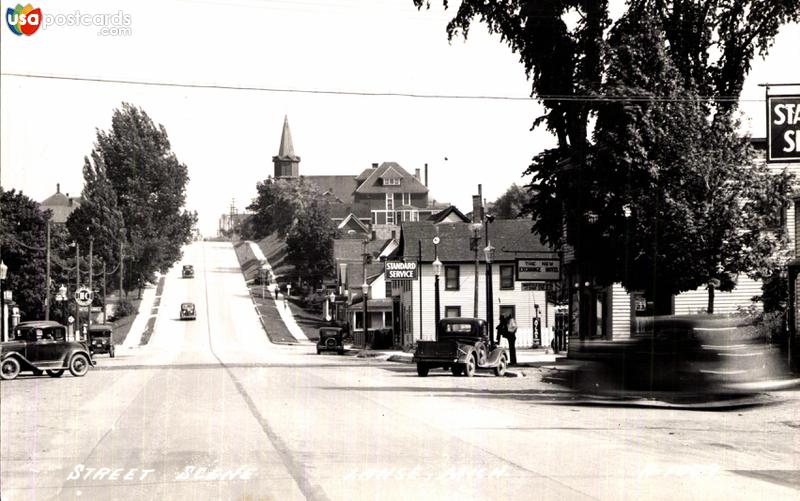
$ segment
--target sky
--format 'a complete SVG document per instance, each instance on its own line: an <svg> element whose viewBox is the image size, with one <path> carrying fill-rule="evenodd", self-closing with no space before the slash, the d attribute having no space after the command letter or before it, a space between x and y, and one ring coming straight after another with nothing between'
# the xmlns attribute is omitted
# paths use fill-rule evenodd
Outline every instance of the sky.
<svg viewBox="0 0 800 501"><path fill-rule="evenodd" d="M241 211L255 195L255 184L272 173L272 158L277 152L284 115L289 118L296 153L301 157L301 175L357 174L375 162L396 161L410 172L428 163L430 197L468 210L479 183L487 200L498 198L512 183L525 183L521 175L535 154L556 142L544 129L529 130L542 108L533 100L425 99L184 88L34 79L3 75L0 79L0 182L4 189L17 188L39 202L56 191L56 183L74 196L81 192L83 158L92 151L96 129L109 129L112 111L126 101L142 107L156 123L164 124L177 157L188 166L187 208L199 211L199 228L204 235L215 235L219 217L234 202ZM60 26L57 19L31 36L14 36L4 18L0 31L0 72L109 79L277 88L458 95L529 96L530 86L518 57L480 24L474 25L468 40L447 41L445 27L452 15L435 2L431 11L417 11L410 0L173 0L134 2L73 0L67 4L52 1L34 3L45 14L124 14L95 26ZM764 91L758 83L800 82L796 51L800 43L800 25L784 26L766 59L756 58L742 94L743 130L764 137ZM18 3L0 0L2 12ZM619 12L623 3L612 1L612 12ZM129 29L130 33L113 34L117 27Z"/></svg>

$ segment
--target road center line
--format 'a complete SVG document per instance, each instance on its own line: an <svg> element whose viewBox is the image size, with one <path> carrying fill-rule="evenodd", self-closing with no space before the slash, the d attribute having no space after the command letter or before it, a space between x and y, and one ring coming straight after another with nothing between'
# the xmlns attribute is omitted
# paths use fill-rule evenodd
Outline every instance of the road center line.
<svg viewBox="0 0 800 501"><path fill-rule="evenodd" d="M210 315L206 323L208 335L209 349L220 365L224 368L247 405L252 415L256 419L264 433L273 445L281 460L302 493L307 499L315 501L329 501L328 497L322 488L309 480L304 468L293 456L288 447L272 428L258 409L254 402L232 370L220 358L214 350L211 335ZM206 242L202 244L204 264L203 268L206 311L210 311L209 302L206 250Z"/></svg>

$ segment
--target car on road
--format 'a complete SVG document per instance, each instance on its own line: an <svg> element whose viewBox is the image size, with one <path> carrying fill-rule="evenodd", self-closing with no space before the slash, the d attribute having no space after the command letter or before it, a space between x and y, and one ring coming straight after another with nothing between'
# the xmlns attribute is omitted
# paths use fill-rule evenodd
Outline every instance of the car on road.
<svg viewBox="0 0 800 501"><path fill-rule="evenodd" d="M427 376L431 368L449 369L454 376L472 377L479 370L492 370L497 377L505 374L509 359L506 349L493 343L488 330L485 320L476 318L454 317L440 320L435 341L419 341L413 358L419 377Z"/></svg>
<svg viewBox="0 0 800 501"><path fill-rule="evenodd" d="M52 321L30 321L20 323L15 327L10 341L0 342L0 375L3 380L13 380L22 372L31 372L38 376L45 372L52 377L61 377L67 369L75 377L84 376L95 363L87 342L67 340L67 328L59 323Z"/></svg>
<svg viewBox="0 0 800 501"><path fill-rule="evenodd" d="M186 302L181 304L180 311L180 319L183 320L185 319L194 320L196 319L196 309L195 304L190 302Z"/></svg>
<svg viewBox="0 0 800 501"><path fill-rule="evenodd" d="M194 270L193 265L183 265L182 272L182 278L194 278Z"/></svg>
<svg viewBox="0 0 800 501"><path fill-rule="evenodd" d="M93 324L89 329L89 348L93 355L100 353L107 353L110 358L115 358L115 347L113 341L113 327L109 324Z"/></svg>
<svg viewBox="0 0 800 501"><path fill-rule="evenodd" d="M335 351L340 355L344 355L344 350L343 339L346 331L340 327L323 327L319 329L319 338L316 345L317 354L321 354L322 351Z"/></svg>
<svg viewBox="0 0 800 501"><path fill-rule="evenodd" d="M628 340L588 340L576 343L570 349L570 384L583 388L614 391L618 389L713 394L744 391L773 384L781 384L788 374L778 345L770 341L767 331L746 317L732 315L695 314L647 317L638 319L638 327Z"/></svg>

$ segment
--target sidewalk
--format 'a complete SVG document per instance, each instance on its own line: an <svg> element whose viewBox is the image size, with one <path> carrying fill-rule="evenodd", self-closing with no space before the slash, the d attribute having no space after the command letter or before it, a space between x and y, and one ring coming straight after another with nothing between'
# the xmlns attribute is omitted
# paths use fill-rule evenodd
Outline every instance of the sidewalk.
<svg viewBox="0 0 800 501"><path fill-rule="evenodd" d="M566 358L566 353L555 354L551 353L546 353L546 349L522 349L517 351L517 365L511 367L506 371L511 377L526 376L524 369L530 369L553 366ZM354 356L357 358L373 358L378 360L409 364L413 363L413 352L406 352L394 350L374 350L351 346L345 351L345 355Z"/></svg>
<svg viewBox="0 0 800 501"><path fill-rule="evenodd" d="M124 342L119 346L122 348L133 348L142 345L143 337L146 332L152 333L155 327L155 323L158 316L158 306L156 301L160 300L159 289L163 290L163 286L164 276L159 276L158 285L149 284L143 289L141 301L138 306L138 311ZM149 335L145 337L149 338Z"/></svg>

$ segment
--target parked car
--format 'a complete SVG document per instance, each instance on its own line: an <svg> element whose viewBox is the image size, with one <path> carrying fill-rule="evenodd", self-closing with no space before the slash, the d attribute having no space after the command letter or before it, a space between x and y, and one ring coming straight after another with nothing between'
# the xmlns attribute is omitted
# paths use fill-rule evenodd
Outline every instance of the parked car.
<svg viewBox="0 0 800 501"><path fill-rule="evenodd" d="M115 347L113 341L113 327L109 324L93 324L89 329L89 347L92 354L107 353L111 358L115 358Z"/></svg>
<svg viewBox="0 0 800 501"><path fill-rule="evenodd" d="M505 374L509 359L506 349L491 342L486 322L482 319L454 317L440 320L437 330L437 341L419 341L413 359L417 366L417 372L420 377L427 376L430 369L435 368L449 369L455 377L461 375L472 377L477 370L492 370L498 377Z"/></svg>
<svg viewBox="0 0 800 501"><path fill-rule="evenodd" d="M187 302L181 304L180 313L180 319L182 320L186 319L195 320L196 318L196 309L194 303Z"/></svg>
<svg viewBox="0 0 800 501"><path fill-rule="evenodd" d="M194 270L193 265L184 265L182 269L182 278L194 278Z"/></svg>
<svg viewBox="0 0 800 501"><path fill-rule="evenodd" d="M343 341L346 331L340 327L322 327L319 331L319 339L316 345L317 354L319 354L323 351L335 351L340 355L344 355L344 348Z"/></svg>
<svg viewBox="0 0 800 501"><path fill-rule="evenodd" d="M45 372L52 377L61 377L67 369L75 377L84 376L95 363L87 342L67 340L67 327L52 321L30 321L20 323L15 327L10 341L0 343L0 376L5 380L12 380L24 371L39 375Z"/></svg>

